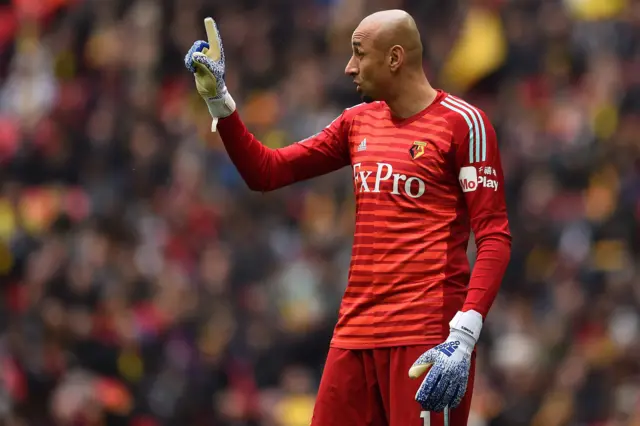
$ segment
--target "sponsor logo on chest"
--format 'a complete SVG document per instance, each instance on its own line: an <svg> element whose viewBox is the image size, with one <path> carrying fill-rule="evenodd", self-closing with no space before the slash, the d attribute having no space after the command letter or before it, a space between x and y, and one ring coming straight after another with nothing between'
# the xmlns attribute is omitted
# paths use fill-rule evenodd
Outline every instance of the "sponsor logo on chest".
<svg viewBox="0 0 640 426"><path fill-rule="evenodd" d="M376 165L375 175L373 170L362 170L362 163L357 163L353 164L353 172L355 188L357 192L374 193L387 192L389 187L388 183L392 183L391 184L389 193L393 195L405 195L411 198L420 198L425 192L426 186L425 181L417 177L395 172L392 164L378 162Z"/></svg>

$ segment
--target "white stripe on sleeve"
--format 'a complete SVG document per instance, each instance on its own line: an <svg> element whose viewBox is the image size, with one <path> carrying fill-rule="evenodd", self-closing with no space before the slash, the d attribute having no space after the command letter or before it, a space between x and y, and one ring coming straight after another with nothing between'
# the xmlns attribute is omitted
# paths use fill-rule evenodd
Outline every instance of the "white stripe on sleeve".
<svg viewBox="0 0 640 426"><path fill-rule="evenodd" d="M449 96L448 98L452 104L457 105L477 118L479 124L479 128L478 137L476 140L476 150L477 156L481 153L481 159L477 158L477 161L486 161L486 131L482 115L481 115L479 110L465 101L457 97ZM480 144L481 148L478 148Z"/></svg>
<svg viewBox="0 0 640 426"><path fill-rule="evenodd" d="M448 104L449 97L445 98L440 104L451 110L458 113L463 117L467 124L469 128L469 162L470 164L474 163L474 145L475 135L474 126L468 114L465 112L449 103Z"/></svg>

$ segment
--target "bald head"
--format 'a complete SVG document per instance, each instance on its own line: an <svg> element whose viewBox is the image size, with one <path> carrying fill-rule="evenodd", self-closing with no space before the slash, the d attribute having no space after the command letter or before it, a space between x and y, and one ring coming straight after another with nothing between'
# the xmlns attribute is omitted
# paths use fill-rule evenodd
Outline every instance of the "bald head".
<svg viewBox="0 0 640 426"><path fill-rule="evenodd" d="M411 104L418 94L421 98L414 104L424 105L423 96L433 96L433 91L426 78L422 65L422 45L416 23L409 14L401 10L388 10L375 13L364 18L354 32L351 41L353 53L345 69L345 74L353 78L362 99L366 102L377 100L394 103L396 99L402 98L402 102ZM413 110L413 106L401 107L393 111L399 114Z"/></svg>
<svg viewBox="0 0 640 426"><path fill-rule="evenodd" d="M393 10L387 10L374 13L364 18L355 31L354 35L359 33L368 38L370 37L375 47L380 50L385 52L395 46L401 47L404 52L404 61L406 65L413 66L421 66L422 54L423 49L418 28L413 18L406 11L395 9Z"/></svg>

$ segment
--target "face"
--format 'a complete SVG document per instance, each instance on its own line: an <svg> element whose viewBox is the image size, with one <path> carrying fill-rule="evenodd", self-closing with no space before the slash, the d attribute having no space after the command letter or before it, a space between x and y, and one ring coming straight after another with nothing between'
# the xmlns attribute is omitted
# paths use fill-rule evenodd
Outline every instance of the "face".
<svg viewBox="0 0 640 426"><path fill-rule="evenodd" d="M352 47L353 51L352 56L345 69L345 73L352 78L357 87L357 91L361 96L364 102L372 102L378 100L384 100L384 88L389 87L390 72L386 62L386 54L374 46L373 40L369 33L356 28L352 38Z"/></svg>

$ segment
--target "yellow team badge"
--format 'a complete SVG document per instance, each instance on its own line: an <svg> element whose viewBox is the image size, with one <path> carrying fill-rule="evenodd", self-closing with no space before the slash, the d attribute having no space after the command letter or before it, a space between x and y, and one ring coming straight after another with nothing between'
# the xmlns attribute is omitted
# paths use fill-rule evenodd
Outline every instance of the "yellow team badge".
<svg viewBox="0 0 640 426"><path fill-rule="evenodd" d="M415 141L409 150L412 159L415 160L419 158L424 155L425 151L426 146L427 147L428 143L423 141Z"/></svg>

